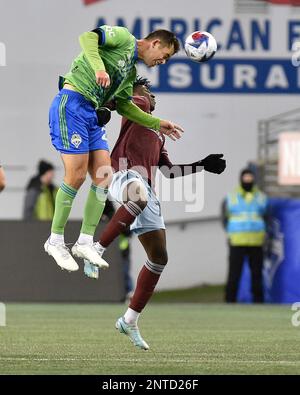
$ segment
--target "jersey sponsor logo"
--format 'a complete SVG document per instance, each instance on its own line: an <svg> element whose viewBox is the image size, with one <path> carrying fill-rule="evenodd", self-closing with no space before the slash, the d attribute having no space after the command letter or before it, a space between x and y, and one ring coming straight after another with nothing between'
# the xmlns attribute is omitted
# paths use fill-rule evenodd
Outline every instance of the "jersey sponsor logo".
<svg viewBox="0 0 300 395"><path fill-rule="evenodd" d="M115 32L113 31L113 27L109 26L105 26L105 31L110 37L114 37L115 36Z"/></svg>
<svg viewBox="0 0 300 395"><path fill-rule="evenodd" d="M77 148L79 147L82 142L82 140L81 136L77 133L73 133L72 137L71 138L71 143Z"/></svg>

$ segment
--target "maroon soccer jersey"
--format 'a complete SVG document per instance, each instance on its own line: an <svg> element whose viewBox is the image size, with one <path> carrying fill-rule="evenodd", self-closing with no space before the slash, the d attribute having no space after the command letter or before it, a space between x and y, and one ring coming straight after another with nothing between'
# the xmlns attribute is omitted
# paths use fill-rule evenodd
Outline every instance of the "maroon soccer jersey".
<svg viewBox="0 0 300 395"><path fill-rule="evenodd" d="M154 130L139 125L123 117L120 134L111 154L112 166L115 171L130 169L133 169L139 172L143 178L147 179L149 184L154 186L155 179L156 167L165 165L171 168L172 164L168 157L167 150L164 148L165 138L163 134ZM150 103L146 97L136 96L133 99L134 103L144 111L150 113Z"/></svg>

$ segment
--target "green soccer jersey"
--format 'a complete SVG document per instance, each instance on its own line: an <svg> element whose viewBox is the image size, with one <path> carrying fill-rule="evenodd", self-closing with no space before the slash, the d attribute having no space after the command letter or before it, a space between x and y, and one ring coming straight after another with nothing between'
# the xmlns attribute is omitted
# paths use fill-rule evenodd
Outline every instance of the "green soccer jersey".
<svg viewBox="0 0 300 395"><path fill-rule="evenodd" d="M114 97L120 96L126 100L128 96L132 96L132 85L136 77L136 69L135 65L137 58L136 39L126 28L117 26L110 26L104 25L95 30L99 36L98 51L103 63L102 67L96 64L94 65L84 51L73 61L70 72L65 75L65 81L71 84L88 99L94 103L97 108L103 105ZM111 84L107 90L96 84L95 71L103 69L110 75ZM87 41L82 44L89 48L90 43ZM90 39L86 36L86 40Z"/></svg>
<svg viewBox="0 0 300 395"><path fill-rule="evenodd" d="M84 33L80 38L80 42L83 52L73 61L70 72L65 75L65 82L70 83L79 92L89 100L98 108L102 106L113 98L117 100L117 112L132 121L152 129L160 130L160 119L152 116L140 110L131 100L133 92L133 82L135 81L137 73L135 65L137 61L137 43L135 38L125 27L103 25L92 32ZM104 70L109 74L111 83L109 87L104 89L96 83L95 71Z"/></svg>

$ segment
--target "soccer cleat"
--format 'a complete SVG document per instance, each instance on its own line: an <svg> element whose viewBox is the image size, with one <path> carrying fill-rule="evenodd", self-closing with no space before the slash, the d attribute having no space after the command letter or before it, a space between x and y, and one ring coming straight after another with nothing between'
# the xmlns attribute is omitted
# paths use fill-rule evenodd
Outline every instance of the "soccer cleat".
<svg viewBox="0 0 300 395"><path fill-rule="evenodd" d="M45 251L51 256L52 256L58 265L63 269L70 271L76 271L80 268L70 253L69 249L63 244L54 245L50 244L49 239L45 242L44 247Z"/></svg>
<svg viewBox="0 0 300 395"><path fill-rule="evenodd" d="M72 248L72 254L77 257L80 258L88 260L91 263L98 266L103 269L105 269L109 267L108 263L101 257L100 253L101 247L99 243L93 243L92 245L86 244L79 244L76 242L74 246Z"/></svg>
<svg viewBox="0 0 300 395"><path fill-rule="evenodd" d="M143 340L140 334L140 332L137 326L138 325L131 325L126 323L123 316L117 320L117 321L115 325L116 329L120 331L119 332L127 335L136 347L137 347L144 350L148 350L149 348L148 344Z"/></svg>
<svg viewBox="0 0 300 395"><path fill-rule="evenodd" d="M99 267L89 262L88 260L84 259L84 272L87 277L94 279L98 279L99 277Z"/></svg>
<svg viewBox="0 0 300 395"><path fill-rule="evenodd" d="M100 257L102 257L103 253L105 252L105 248L101 246L99 242L95 242L93 245Z"/></svg>

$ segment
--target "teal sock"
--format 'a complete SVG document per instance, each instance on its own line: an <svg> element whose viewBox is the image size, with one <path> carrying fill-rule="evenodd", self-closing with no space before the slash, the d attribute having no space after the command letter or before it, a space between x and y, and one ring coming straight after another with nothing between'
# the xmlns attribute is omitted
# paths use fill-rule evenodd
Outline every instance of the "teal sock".
<svg viewBox="0 0 300 395"><path fill-rule="evenodd" d="M92 184L89 192L84 211L84 215L81 229L81 233L93 236L104 210L107 197L108 190L101 187L97 187L96 185Z"/></svg>
<svg viewBox="0 0 300 395"><path fill-rule="evenodd" d="M73 201L76 196L77 190L70 186L64 183L62 183L56 195L55 206L55 210L51 230L52 233L60 234L64 234L64 229L66 224L72 207Z"/></svg>

